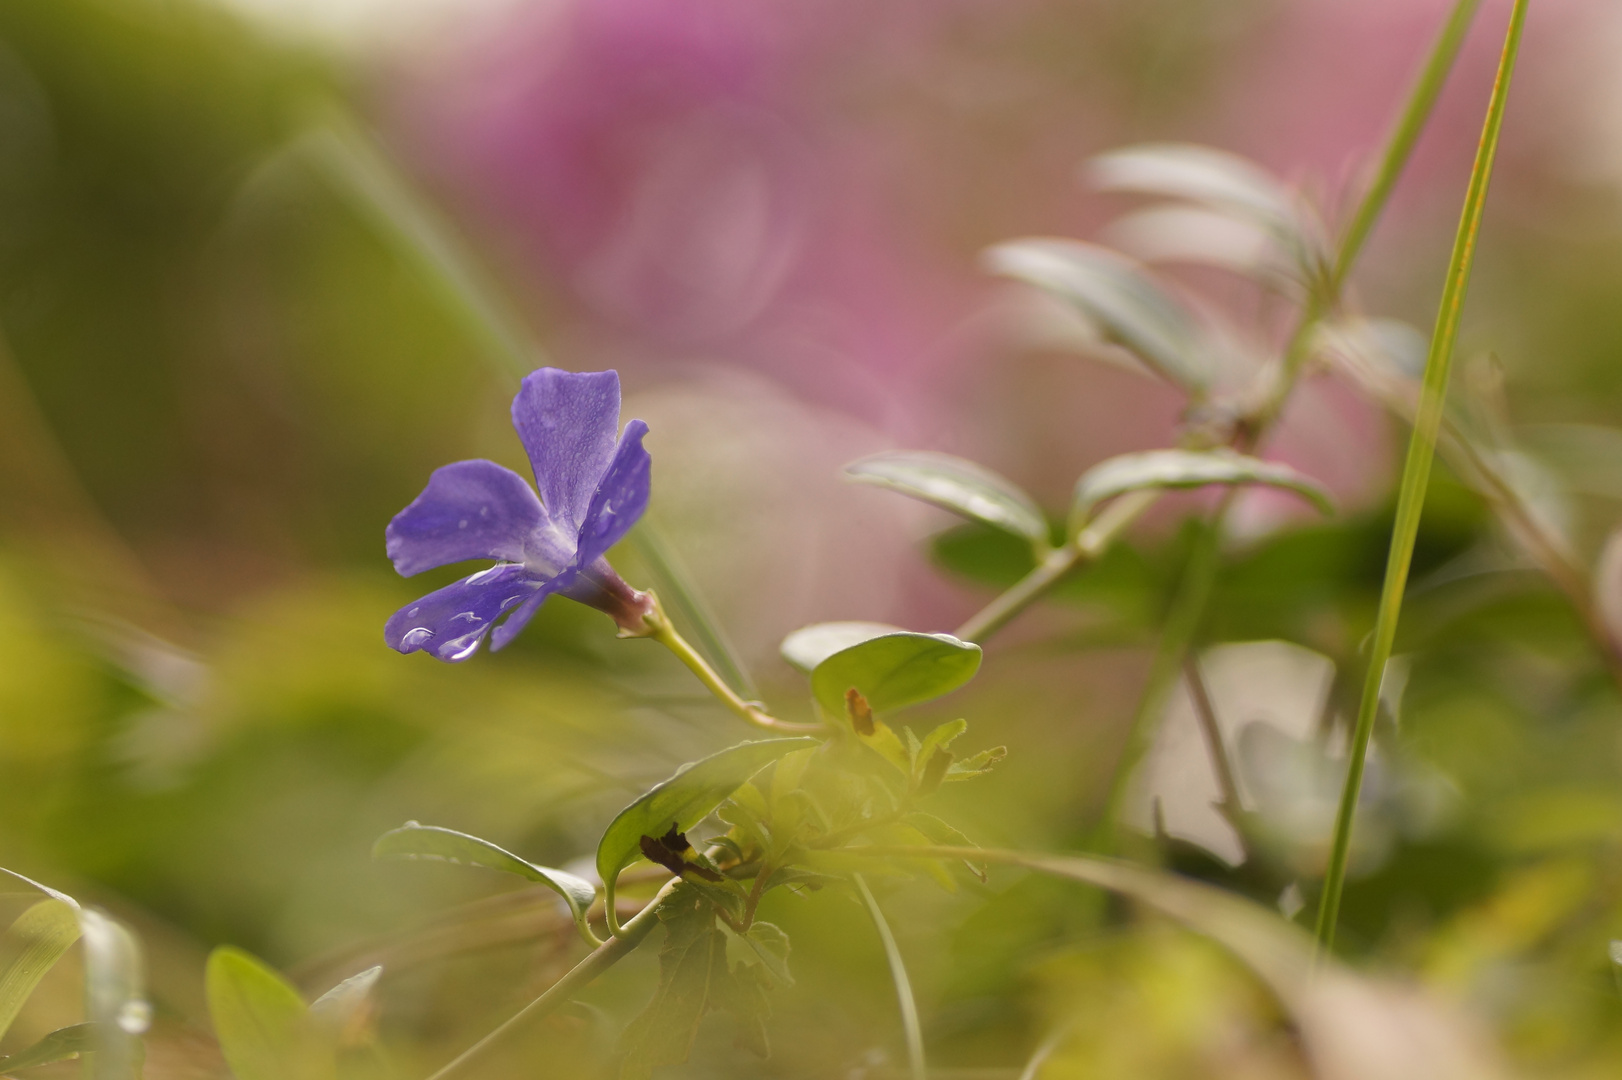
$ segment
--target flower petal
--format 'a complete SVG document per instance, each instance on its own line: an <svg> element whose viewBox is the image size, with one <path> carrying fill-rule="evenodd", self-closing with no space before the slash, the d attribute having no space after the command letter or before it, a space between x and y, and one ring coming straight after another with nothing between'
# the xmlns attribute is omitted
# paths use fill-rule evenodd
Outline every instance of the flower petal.
<svg viewBox="0 0 1622 1080"><path fill-rule="evenodd" d="M513 471L486 460L466 460L434 471L424 491L392 520L386 530L387 553L400 575L410 576L432 568L476 558L484 558L520 562L525 558L525 540L539 527L547 523L547 514L528 483Z"/></svg>
<svg viewBox="0 0 1622 1080"><path fill-rule="evenodd" d="M626 534L646 510L650 494L651 458L641 443L649 428L642 420L632 420L627 424L612 461L592 497L581 528L574 567L588 566L605 553Z"/></svg>
<svg viewBox="0 0 1622 1080"><path fill-rule="evenodd" d="M512 406L512 420L531 462L541 497L552 520L572 532L580 528L592 496L614 454L620 404L620 387L617 371L573 373L554 368L542 368L526 376Z"/></svg>
<svg viewBox="0 0 1622 1080"><path fill-rule="evenodd" d="M389 646L405 654L424 649L443 661L456 662L470 658L498 618L538 594L555 588L556 579L535 576L519 563L501 563L429 594L396 612L385 625L385 640Z"/></svg>

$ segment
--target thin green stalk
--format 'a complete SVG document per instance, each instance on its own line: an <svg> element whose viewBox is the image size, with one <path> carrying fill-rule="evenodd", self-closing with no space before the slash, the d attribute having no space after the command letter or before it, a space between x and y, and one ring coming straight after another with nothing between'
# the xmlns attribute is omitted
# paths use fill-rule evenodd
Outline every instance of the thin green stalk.
<svg viewBox="0 0 1622 1080"><path fill-rule="evenodd" d="M787 722L769 715L758 703L746 701L738 695L697 650L681 636L665 613L656 607L655 613L645 617L645 623L652 628L649 632L639 634L665 646L693 672L704 686L733 713L751 725L779 733L802 734L821 732L825 730L821 725Z"/></svg>
<svg viewBox="0 0 1622 1080"><path fill-rule="evenodd" d="M1482 0L1458 0L1431 50L1425 66L1409 95L1401 115L1387 142L1374 178L1359 204L1341 240L1330 278L1328 292L1331 297L1337 296L1388 201L1432 112Z"/></svg>
<svg viewBox="0 0 1622 1080"><path fill-rule="evenodd" d="M892 932L885 917L861 874L854 874L853 878L865 902L882 942L897 995L907 1045L911 1080L928 1080L920 1019L907 972Z"/></svg>
<svg viewBox="0 0 1622 1080"><path fill-rule="evenodd" d="M954 631L954 635L965 641L981 642L1006 624L1075 569L1098 558L1116 537L1161 496L1157 490L1143 490L1129 493L1116 500L1069 543L1049 553L1025 577L1002 593Z"/></svg>
<svg viewBox="0 0 1622 1080"><path fill-rule="evenodd" d="M1125 744L1116 766L1093 848L1107 852L1114 847L1115 830L1135 771L1151 747L1166 698L1182 667L1183 660L1198 630L1217 574L1221 510L1210 521L1200 522L1160 638L1143 691L1128 730Z"/></svg>
<svg viewBox="0 0 1622 1080"><path fill-rule="evenodd" d="M1374 726L1383 676L1392 650L1439 431L1452 358L1504 115L1506 101L1525 22L1527 0L1515 0L1476 158L1474 162L1424 374L1420 399L1401 482L1396 516L1369 663L1350 750L1347 775L1340 802L1318 916L1316 934L1321 954L1332 948L1346 871L1353 821L1361 787L1367 749Z"/></svg>
<svg viewBox="0 0 1622 1080"><path fill-rule="evenodd" d="M427 1080L446 1080L518 1029L544 1017L572 999L574 995L638 947L658 924L658 909L681 879L673 877L641 911L624 925L619 932L590 953L578 964L537 998L430 1076Z"/></svg>

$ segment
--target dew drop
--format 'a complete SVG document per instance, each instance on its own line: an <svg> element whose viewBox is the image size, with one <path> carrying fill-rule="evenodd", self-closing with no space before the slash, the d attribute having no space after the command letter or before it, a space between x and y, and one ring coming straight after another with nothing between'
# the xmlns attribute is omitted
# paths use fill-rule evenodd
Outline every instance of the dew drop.
<svg viewBox="0 0 1622 1080"><path fill-rule="evenodd" d="M462 638L454 639L441 648L440 653L441 658L454 662L463 660L471 656L478 648L482 640L482 632Z"/></svg>
<svg viewBox="0 0 1622 1080"><path fill-rule="evenodd" d="M452 616L451 621L463 621L475 623L479 621L479 616L474 611L464 611Z"/></svg>
<svg viewBox="0 0 1622 1080"><path fill-rule="evenodd" d="M465 579L464 584L469 585L475 585L487 580L500 572L506 564L499 563L487 569L474 574Z"/></svg>
<svg viewBox="0 0 1622 1080"><path fill-rule="evenodd" d="M419 648L435 636L431 629L424 627L417 627L408 631L402 636L401 643L403 649L408 650Z"/></svg>

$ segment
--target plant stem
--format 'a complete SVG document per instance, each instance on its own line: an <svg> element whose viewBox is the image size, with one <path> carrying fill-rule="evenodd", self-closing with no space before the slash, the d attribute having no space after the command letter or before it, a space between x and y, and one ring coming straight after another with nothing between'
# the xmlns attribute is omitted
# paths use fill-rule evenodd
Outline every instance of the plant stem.
<svg viewBox="0 0 1622 1080"><path fill-rule="evenodd" d="M658 608L656 599L656 611L644 619L653 628L645 636L663 645L676 655L729 710L751 725L775 732L793 734L819 733L825 730L821 725L796 723L780 720L766 713L758 704L745 701L726 683L697 650L682 637L668 617Z"/></svg>
<svg viewBox="0 0 1622 1080"><path fill-rule="evenodd" d="M1332 948L1349 854L1352 827L1385 670L1391 654L1441 422L1450 367L1504 115L1505 105L1524 25L1527 0L1514 0L1505 42L1468 188L1428 357L1400 489L1395 522L1370 657L1352 743L1318 915L1316 935L1320 954Z"/></svg>
<svg viewBox="0 0 1622 1080"><path fill-rule="evenodd" d="M1070 542L1052 551L1021 580L997 597L954 631L954 635L966 641L982 642L1012 619L1076 568L1098 558L1116 537L1160 497L1160 491L1141 490L1129 493L1116 500Z"/></svg>
<svg viewBox="0 0 1622 1080"><path fill-rule="evenodd" d="M1182 665L1184 657L1197 632L1214 582L1219 560L1219 528L1223 511L1232 497L1231 493L1210 521L1200 522L1162 633L1119 760L1114 772L1103 815L1097 830L1094 850L1112 850L1115 832L1132 776L1150 749L1166 697Z"/></svg>
<svg viewBox="0 0 1622 1080"><path fill-rule="evenodd" d="M881 939L892 978L895 986L906 1039L912 1080L927 1080L927 1073L920 1019L904 963L889 925L862 875L858 873L853 878L866 904Z"/></svg>
<svg viewBox="0 0 1622 1080"><path fill-rule="evenodd" d="M520 1027L547 1015L573 998L575 994L639 946L658 923L657 910L681 879L673 877L645 907L622 927L619 933L588 954L585 958L537 998L430 1076L427 1080L445 1080Z"/></svg>
<svg viewBox="0 0 1622 1080"><path fill-rule="evenodd" d="M1458 0L1431 50L1424 67L1387 142L1374 178L1361 200L1341 240L1329 283L1329 296L1337 296L1388 201L1434 108L1482 0Z"/></svg>
<svg viewBox="0 0 1622 1080"><path fill-rule="evenodd" d="M1226 748L1216 710L1195 651L1191 650L1184 655L1183 672L1197 719L1206 743L1207 751L1212 761L1222 795L1221 812L1236 826L1244 810L1231 760Z"/></svg>

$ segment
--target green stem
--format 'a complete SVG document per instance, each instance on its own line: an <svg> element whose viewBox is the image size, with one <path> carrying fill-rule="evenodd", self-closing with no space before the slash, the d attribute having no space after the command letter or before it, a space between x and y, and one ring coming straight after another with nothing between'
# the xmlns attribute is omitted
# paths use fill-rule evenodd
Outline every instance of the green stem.
<svg viewBox="0 0 1622 1080"><path fill-rule="evenodd" d="M1409 95L1403 111L1387 142L1373 181L1361 200L1342 238L1329 282L1329 295L1337 296L1388 201L1434 108L1482 0L1458 0L1431 50L1425 66Z"/></svg>
<svg viewBox="0 0 1622 1080"><path fill-rule="evenodd" d="M521 1027L544 1017L572 999L574 995L639 946L658 923L658 909L681 879L673 877L642 910L622 927L619 932L590 953L578 964L537 998L444 1066L431 1075L427 1080L445 1080Z"/></svg>
<svg viewBox="0 0 1622 1080"><path fill-rule="evenodd" d="M1219 526L1226 500L1211 521L1200 523L1151 664L1151 668L1128 731L1125 743L1113 775L1094 849L1106 851L1114 848L1115 830L1129 790L1131 778L1151 747L1165 700L1182 667L1184 657L1199 628L1218 568Z"/></svg>
<svg viewBox="0 0 1622 1080"><path fill-rule="evenodd" d="M1452 358L1501 129L1509 87L1524 26L1527 0L1515 0L1476 158L1474 162L1429 353L1400 488L1396 516L1369 663L1363 689L1319 908L1316 934L1321 954L1332 948L1346 871L1353 822L1384 675L1393 645L1439 431Z"/></svg>
<svg viewBox="0 0 1622 1080"><path fill-rule="evenodd" d="M652 630L642 635L662 644L678 657L698 678L711 693L736 715L751 725L777 733L800 734L824 732L822 725L796 723L780 720L768 714L756 703L745 701L720 676L698 651L683 638L663 611L658 609L656 600L656 611L643 620Z"/></svg>
<svg viewBox="0 0 1622 1080"><path fill-rule="evenodd" d="M1022 579L997 597L954 631L954 635L965 641L982 642L1016 616L1076 568L1098 558L1115 538L1160 497L1160 491L1144 490L1130 493L1115 501L1070 542L1048 554Z"/></svg>
<svg viewBox="0 0 1622 1080"><path fill-rule="evenodd" d="M920 1019L907 972L889 924L861 874L854 874L853 878L865 902L882 942L893 982L895 986L906 1039L912 1080L928 1080Z"/></svg>

